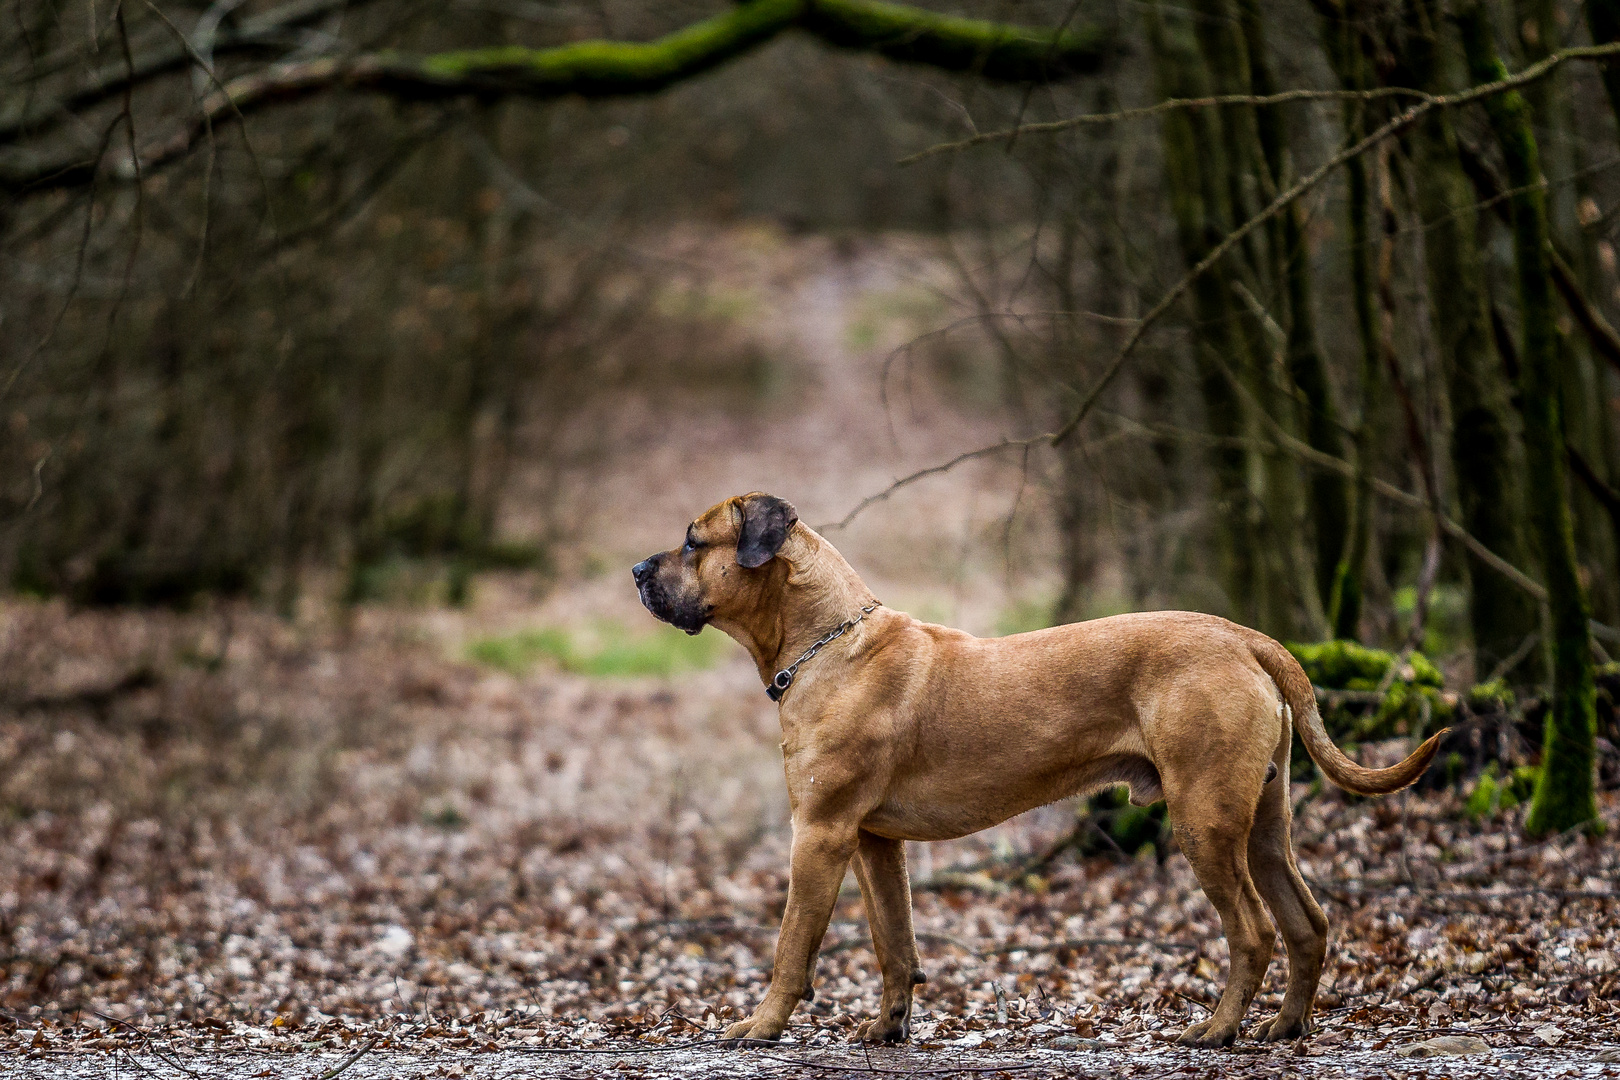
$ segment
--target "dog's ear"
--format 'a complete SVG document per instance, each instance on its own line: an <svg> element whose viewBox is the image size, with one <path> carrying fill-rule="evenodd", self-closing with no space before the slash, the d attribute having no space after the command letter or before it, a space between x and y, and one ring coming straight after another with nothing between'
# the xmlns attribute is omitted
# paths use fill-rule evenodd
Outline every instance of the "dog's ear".
<svg viewBox="0 0 1620 1080"><path fill-rule="evenodd" d="M793 526L798 520L796 509L785 500L763 493L752 493L741 500L742 523L737 550L737 563L746 568L757 568L773 558L785 542Z"/></svg>

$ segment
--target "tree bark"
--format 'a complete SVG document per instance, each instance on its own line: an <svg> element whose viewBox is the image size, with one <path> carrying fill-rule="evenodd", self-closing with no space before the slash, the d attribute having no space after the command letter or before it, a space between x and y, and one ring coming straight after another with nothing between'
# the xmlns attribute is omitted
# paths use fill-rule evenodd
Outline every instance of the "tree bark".
<svg viewBox="0 0 1620 1080"><path fill-rule="evenodd" d="M1525 829L1532 835L1562 831L1597 819L1594 783L1596 718L1594 675L1588 625L1588 603L1579 577L1564 466L1564 442L1558 396L1560 347L1553 287L1547 261L1549 235L1542 175L1528 107L1522 95L1512 92L1486 99L1485 107L1506 165L1512 198L1515 263L1522 319L1521 386L1532 521L1539 535L1545 567L1553 641L1553 703L1547 719L1542 763ZM1473 0L1456 13L1471 78L1478 84L1502 78L1507 72L1497 55L1490 23L1478 0Z"/></svg>
<svg viewBox="0 0 1620 1080"><path fill-rule="evenodd" d="M1336 457L1345 456L1338 410L1328 368L1320 348L1316 328L1310 260L1305 238L1305 206L1296 200L1278 217L1276 267L1287 301L1286 358L1289 377L1299 394L1304 438L1313 448ZM1313 568L1314 582L1323 611L1331 610L1340 563L1345 553L1353 515L1352 489L1343 477L1316 471L1306 479L1309 530L1314 543ZM1251 94L1272 95L1277 89L1267 55L1261 10L1257 0L1236 0ZM1265 172L1259 187L1270 199L1291 172L1282 106L1259 108L1256 123Z"/></svg>
<svg viewBox="0 0 1620 1080"><path fill-rule="evenodd" d="M1354 433L1356 472L1343 543L1335 562L1325 609L1333 638L1358 641L1363 606L1365 570L1372 540L1373 492L1371 480L1382 379L1371 261L1371 235L1368 211L1370 193L1365 160L1359 155L1346 163L1348 247L1353 308L1358 332L1361 414ZM1361 91L1371 84L1358 24L1350 5L1340 0L1320 0L1317 5L1326 53L1343 89ZM1367 134L1366 103L1351 101L1342 110L1347 140L1357 142Z"/></svg>
<svg viewBox="0 0 1620 1080"><path fill-rule="evenodd" d="M1209 430L1222 441L1210 452L1216 482L1215 543L1222 584L1235 617L1255 625L1263 609L1257 563L1258 546L1251 518L1252 501L1248 483L1249 452L1244 449L1243 407L1222 366L1243 378L1250 370L1249 345L1241 325L1248 317L1238 310L1226 265L1216 265L1192 284L1197 371ZM1189 266L1197 264L1232 228L1233 207L1227 142L1216 110L1167 112L1160 127L1168 188L1183 256ZM1208 96L1210 81L1185 14L1153 7L1147 14L1157 85L1162 97Z"/></svg>
<svg viewBox="0 0 1620 1080"><path fill-rule="evenodd" d="M1471 186L1459 160L1455 134L1448 118L1436 111L1419 123L1412 137L1419 210L1425 226L1424 241L1434 338L1443 368L1452 414L1450 454L1464 528L1492 550L1516 565L1528 564L1522 484L1509 382L1495 348ZM1537 604L1470 555L1470 621L1474 638L1476 671L1484 675L1513 653L1526 636L1540 627ZM1407 72L1416 88L1439 94L1447 89L1438 5L1429 0L1417 0L1408 11L1411 32L1406 52ZM1515 669L1516 677L1529 685L1544 678L1545 666L1535 657Z"/></svg>

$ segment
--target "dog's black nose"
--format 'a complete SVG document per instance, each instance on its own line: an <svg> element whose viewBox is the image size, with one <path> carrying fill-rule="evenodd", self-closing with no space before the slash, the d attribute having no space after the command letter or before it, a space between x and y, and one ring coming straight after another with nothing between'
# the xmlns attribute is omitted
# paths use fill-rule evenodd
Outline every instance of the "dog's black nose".
<svg viewBox="0 0 1620 1080"><path fill-rule="evenodd" d="M652 575L656 567L652 557L635 565L632 569L632 575L638 586Z"/></svg>

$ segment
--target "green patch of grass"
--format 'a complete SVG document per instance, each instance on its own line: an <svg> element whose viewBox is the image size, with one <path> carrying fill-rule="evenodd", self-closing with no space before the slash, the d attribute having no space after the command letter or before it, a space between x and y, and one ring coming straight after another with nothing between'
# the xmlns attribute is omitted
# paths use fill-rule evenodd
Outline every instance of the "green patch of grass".
<svg viewBox="0 0 1620 1080"><path fill-rule="evenodd" d="M466 649L467 657L476 662L513 674L522 674L543 658L559 660L568 654L569 637L564 631L555 629L522 631L508 636L482 639L474 642Z"/></svg>
<svg viewBox="0 0 1620 1080"><path fill-rule="evenodd" d="M707 630L695 637L665 625L650 631L632 633L616 622L602 621L582 631L549 628L521 631L515 634L476 641L467 648L468 659L519 676L543 660L553 663L564 670L596 677L667 677L711 667L721 659L725 646L721 632Z"/></svg>

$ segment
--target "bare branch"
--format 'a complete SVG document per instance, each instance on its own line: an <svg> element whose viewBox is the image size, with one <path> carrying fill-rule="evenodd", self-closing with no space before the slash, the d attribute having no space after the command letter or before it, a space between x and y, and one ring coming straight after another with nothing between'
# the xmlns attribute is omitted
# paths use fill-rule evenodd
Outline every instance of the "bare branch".
<svg viewBox="0 0 1620 1080"><path fill-rule="evenodd" d="M1620 54L1620 42L1594 46L1573 47L1557 52L1513 75L1448 95L1429 95L1350 146L1333 155L1317 169L1277 196L1267 207L1225 237L1142 317L1068 422L1053 435L1054 445L1059 444L1074 432L1123 365L1152 324L1165 313L1196 280L1245 237L1323 181L1334 169L1405 130L1428 112L1437 108L1451 108L1480 101L1518 88L1550 75L1561 64L1572 59L1598 59Z"/></svg>
<svg viewBox="0 0 1620 1080"><path fill-rule="evenodd" d="M32 135L79 111L109 99L129 87L184 69L190 59L183 44L169 43L135 54L127 65L122 59L92 73L77 89L63 97L26 105L0 119L0 143L25 134ZM214 35L210 55L218 56L284 45L286 33L361 0L294 0L257 16L242 20L234 30L224 30Z"/></svg>
<svg viewBox="0 0 1620 1080"><path fill-rule="evenodd" d="M1085 114L1060 120L1026 124L991 132L977 133L966 139L933 145L899 160L897 164L904 166L941 154L961 151L992 142L1010 142L1027 134L1051 134L1083 126L1110 124L1180 110L1238 105L1261 106L1310 101L1369 101L1394 97L1425 98L1431 96L1421 91L1400 87L1384 87L1368 90L1320 90L1298 89L1267 95L1214 95L1197 98L1168 99L1148 106L1132 107L1106 113Z"/></svg>
<svg viewBox="0 0 1620 1080"><path fill-rule="evenodd" d="M838 522L816 526L816 531L823 532L845 528L870 505L886 500L899 490L929 476L945 473L968 461L989 456L1006 449L1028 447L1050 440L1052 434L1047 433L1016 440L1005 439L998 443L960 454L946 462L919 470L896 480L883 490L865 498Z"/></svg>
<svg viewBox="0 0 1620 1080"><path fill-rule="evenodd" d="M204 101L201 115L142 152L147 172L181 158L201 139L210 124L333 89L376 92L408 100L516 96L542 99L566 96L607 97L649 94L718 66L795 26L836 45L874 52L894 59L1005 80L1044 80L1096 69L1108 51L1102 31L1058 32L944 16L919 9L867 0L754 0L650 42L586 41L545 49L505 46L415 57L391 52L346 58L328 57L276 65L231 81ZM39 191L83 186L101 168L99 160L66 159L0 170L0 189ZM184 56L207 70L187 42Z"/></svg>

